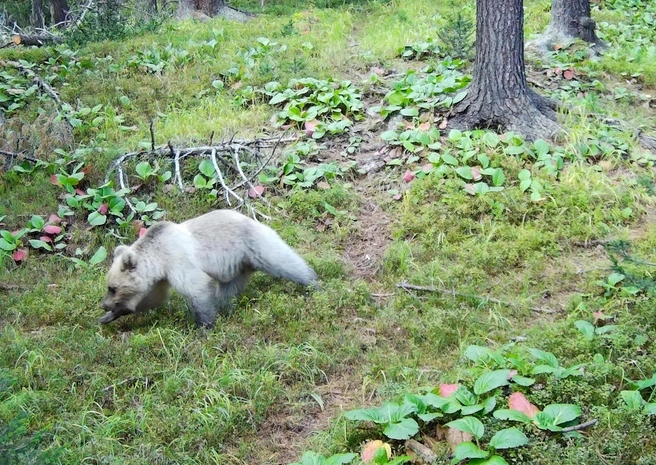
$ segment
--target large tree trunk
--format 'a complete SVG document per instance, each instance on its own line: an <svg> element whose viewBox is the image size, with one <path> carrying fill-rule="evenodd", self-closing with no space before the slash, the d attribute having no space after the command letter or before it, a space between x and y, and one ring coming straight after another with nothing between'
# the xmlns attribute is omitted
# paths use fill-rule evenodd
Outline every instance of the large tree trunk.
<svg viewBox="0 0 656 465"><path fill-rule="evenodd" d="M523 15L523 0L477 0L476 56L473 79L468 88L467 97L454 108L452 117L449 122L450 127L466 129L483 128L515 131L523 134L529 139L552 138L559 129L556 120L556 103L537 94L528 87L525 71L524 56Z"/></svg>
<svg viewBox="0 0 656 465"><path fill-rule="evenodd" d="M530 44L540 48L545 48L549 50L553 50L555 45L569 42L576 38L581 39L599 48L603 48L605 44L596 36L595 29L596 25L591 16L590 0L552 0L550 24L544 34Z"/></svg>
<svg viewBox="0 0 656 465"><path fill-rule="evenodd" d="M52 20L53 24L58 24L62 23L68 19L67 17L70 10L66 0L51 0L51 8Z"/></svg>

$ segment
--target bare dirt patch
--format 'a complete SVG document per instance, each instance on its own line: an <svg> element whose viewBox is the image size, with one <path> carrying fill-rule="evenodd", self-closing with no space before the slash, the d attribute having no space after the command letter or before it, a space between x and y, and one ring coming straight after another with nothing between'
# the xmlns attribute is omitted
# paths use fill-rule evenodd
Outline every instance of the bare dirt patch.
<svg viewBox="0 0 656 465"><path fill-rule="evenodd" d="M316 401L308 402L296 407L282 406L279 412L269 417L259 430L254 451L255 456L249 458L249 464L285 465L299 460L306 449L312 434L329 429L333 419L337 417L341 411L348 410L355 407L357 400L355 394L359 392L359 388L351 373L342 373L336 375L325 384L316 387L315 392L323 403L323 407Z"/></svg>

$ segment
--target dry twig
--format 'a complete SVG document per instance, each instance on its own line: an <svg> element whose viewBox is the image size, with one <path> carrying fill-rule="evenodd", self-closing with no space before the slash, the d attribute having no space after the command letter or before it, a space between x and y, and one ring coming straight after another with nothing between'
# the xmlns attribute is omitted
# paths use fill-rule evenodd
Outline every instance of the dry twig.
<svg viewBox="0 0 656 465"><path fill-rule="evenodd" d="M510 307L520 308L525 307L524 305L517 303L505 301L490 297L462 293L451 290L440 288L421 286L413 285L405 282L397 284L397 286L406 290L414 290L439 293L465 298L476 299L485 302L489 302ZM528 308L532 311L538 313L554 314L559 312L556 310L529 306Z"/></svg>
<svg viewBox="0 0 656 465"><path fill-rule="evenodd" d="M598 422L597 418L589 421L582 423L581 424L563 428L560 432L563 433L574 431L578 431L596 425Z"/></svg>

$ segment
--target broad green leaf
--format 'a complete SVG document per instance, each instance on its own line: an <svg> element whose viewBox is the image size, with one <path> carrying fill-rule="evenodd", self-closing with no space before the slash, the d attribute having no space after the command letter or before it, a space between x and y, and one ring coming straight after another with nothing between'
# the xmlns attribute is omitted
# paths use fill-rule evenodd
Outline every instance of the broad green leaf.
<svg viewBox="0 0 656 465"><path fill-rule="evenodd" d="M577 320L574 324L580 332L584 335L587 340L593 340L595 333L595 327L590 322L583 320Z"/></svg>
<svg viewBox="0 0 656 465"><path fill-rule="evenodd" d="M505 449L517 447L528 444L528 439L523 432L516 428L507 428L498 431L491 439L489 445L496 449Z"/></svg>
<svg viewBox="0 0 656 465"><path fill-rule="evenodd" d="M644 407L643 413L646 415L656 415L656 403L646 403Z"/></svg>
<svg viewBox="0 0 656 465"><path fill-rule="evenodd" d="M274 95L269 102L270 105L275 105L283 102L287 100L288 98L286 94L284 93L279 93L275 95Z"/></svg>
<svg viewBox="0 0 656 465"><path fill-rule="evenodd" d="M519 172L518 177L521 180L519 181L523 181L531 179L531 173L529 170L525 169L524 169Z"/></svg>
<svg viewBox="0 0 656 465"><path fill-rule="evenodd" d="M434 408L441 410L449 404L449 400L443 397L437 395L431 392L428 392L423 397L423 401L428 405Z"/></svg>
<svg viewBox="0 0 656 465"><path fill-rule="evenodd" d="M473 179L473 175L470 167L468 166L462 166L455 169L456 173L463 178L467 180L471 180Z"/></svg>
<svg viewBox="0 0 656 465"><path fill-rule="evenodd" d="M537 349L533 348L528 348L529 351L537 360L545 362L548 365L552 367L558 367L559 365L558 361L552 353Z"/></svg>
<svg viewBox="0 0 656 465"><path fill-rule="evenodd" d="M209 178L213 178L215 176L216 172L214 167L212 161L208 159L203 159L199 164L199 171L205 176Z"/></svg>
<svg viewBox="0 0 656 465"><path fill-rule="evenodd" d="M493 416L498 419L504 420L508 420L517 421L528 424L532 422L532 420L529 416L524 413L517 410L509 409L502 409L494 411Z"/></svg>
<svg viewBox="0 0 656 465"><path fill-rule="evenodd" d="M491 356L491 350L486 347L474 345L469 345L465 350L464 354L467 358L475 363L486 362Z"/></svg>
<svg viewBox="0 0 656 465"><path fill-rule="evenodd" d="M498 146L500 140L498 135L496 133L490 132L485 132L481 138L482 140L488 147L493 148L497 146Z"/></svg>
<svg viewBox="0 0 656 465"><path fill-rule="evenodd" d="M501 386L504 386L509 384L508 378L511 370L505 369L486 372L478 378L474 384L474 393L478 395L488 392Z"/></svg>
<svg viewBox="0 0 656 465"><path fill-rule="evenodd" d="M554 424L554 418L544 412L538 412L533 418L534 423L540 428L550 430L556 432L561 430L562 428Z"/></svg>
<svg viewBox="0 0 656 465"><path fill-rule="evenodd" d="M505 174L504 174L502 169L500 168L496 168L493 175L492 176L492 182L494 186L500 186L504 184L506 180Z"/></svg>
<svg viewBox="0 0 656 465"><path fill-rule="evenodd" d="M398 136L397 132L392 130L389 130L384 132L380 134L381 139L385 141L389 141L398 140Z"/></svg>
<svg viewBox="0 0 656 465"><path fill-rule="evenodd" d="M639 391L630 391L624 390L620 392L620 395L628 407L633 410L637 410L642 408L644 401Z"/></svg>
<svg viewBox="0 0 656 465"><path fill-rule="evenodd" d="M632 385L633 383L639 390L654 386L656 386L656 372L655 372L650 379L639 380L637 381L632 381Z"/></svg>
<svg viewBox="0 0 656 465"><path fill-rule="evenodd" d="M469 461L469 465L509 465L507 461L502 457L498 455L492 455L491 457L484 459L474 459Z"/></svg>
<svg viewBox="0 0 656 465"><path fill-rule="evenodd" d="M554 367L547 365L538 365L532 369L531 373L535 375L538 374L551 373L555 373L561 371L561 367Z"/></svg>
<svg viewBox="0 0 656 465"><path fill-rule="evenodd" d="M553 425L559 425L571 421L577 418L581 415L581 409L579 406L571 404L550 404L543 409L543 412L553 418Z"/></svg>
<svg viewBox="0 0 656 465"><path fill-rule="evenodd" d="M521 146L512 146L506 147L505 152L506 154L513 155L519 155L525 153L526 149L523 145Z"/></svg>
<svg viewBox="0 0 656 465"><path fill-rule="evenodd" d="M467 406L472 406L478 404L478 398L468 389L464 385L460 385L455 393L455 397L462 405Z"/></svg>
<svg viewBox="0 0 656 465"><path fill-rule="evenodd" d="M441 156L442 160L447 164L453 166L457 166L459 163L457 159L453 156L447 153L443 153Z"/></svg>
<svg viewBox="0 0 656 465"><path fill-rule="evenodd" d="M463 138L461 137L463 136L461 131L456 129L452 129L449 133L448 135L448 139L455 142Z"/></svg>
<svg viewBox="0 0 656 465"><path fill-rule="evenodd" d="M336 454L329 457L325 459L324 465L342 465L350 463L357 457L357 454L351 453L345 454Z"/></svg>
<svg viewBox="0 0 656 465"><path fill-rule="evenodd" d="M535 380L531 378L525 377L520 375L516 375L512 377L512 382L513 382L522 386L530 386L535 383Z"/></svg>
<svg viewBox="0 0 656 465"><path fill-rule="evenodd" d="M97 211L94 211L88 215L87 221L93 226L98 226L102 225L106 223L106 215L103 215Z"/></svg>
<svg viewBox="0 0 656 465"><path fill-rule="evenodd" d="M52 251L52 247L47 243L45 241L39 240L29 240L29 242L30 246L36 249L42 248L49 251Z"/></svg>
<svg viewBox="0 0 656 465"><path fill-rule="evenodd" d="M383 434L392 439L403 440L408 439L418 433L419 429L419 425L414 419L410 418L405 418L399 422L389 424L383 431Z"/></svg>
<svg viewBox="0 0 656 465"><path fill-rule="evenodd" d="M533 143L533 147L538 157L544 155L548 153L550 148L548 143L542 139L538 139Z"/></svg>
<svg viewBox="0 0 656 465"><path fill-rule="evenodd" d="M416 117L420 114L419 113L418 109L413 107L409 107L401 110L400 113L404 116Z"/></svg>
<svg viewBox="0 0 656 465"><path fill-rule="evenodd" d="M492 396L483 401L482 405L484 406L483 413L485 415L486 415L494 410L497 404L496 397Z"/></svg>
<svg viewBox="0 0 656 465"><path fill-rule="evenodd" d="M8 242L5 238L0 238L0 249L7 251L12 251L17 247L16 243L12 242Z"/></svg>
<svg viewBox="0 0 656 465"><path fill-rule="evenodd" d="M458 444L454 452L454 457L451 463L455 465L463 460L467 459L478 458L486 458L491 454L487 451L481 450L477 445L471 442L463 442Z"/></svg>
<svg viewBox="0 0 656 465"><path fill-rule="evenodd" d="M104 261L106 259L107 255L107 251L105 247L101 246L94 254L90 259L89 262L91 265L95 265L100 263Z"/></svg>
<svg viewBox="0 0 656 465"><path fill-rule="evenodd" d="M484 409L484 405L482 404L475 404L477 405L469 406L463 406L461 409L461 414L464 415L471 415L480 411Z"/></svg>
<svg viewBox="0 0 656 465"><path fill-rule="evenodd" d="M445 425L446 426L461 431L466 432L471 434L478 439L482 437L484 433L484 427L481 421L475 417L467 416L450 422Z"/></svg>

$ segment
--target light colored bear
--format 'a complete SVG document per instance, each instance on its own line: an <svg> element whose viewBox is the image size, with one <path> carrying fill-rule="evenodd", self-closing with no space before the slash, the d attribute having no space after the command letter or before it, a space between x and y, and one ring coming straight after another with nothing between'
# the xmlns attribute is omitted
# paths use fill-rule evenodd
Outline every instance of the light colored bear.
<svg viewBox="0 0 656 465"><path fill-rule="evenodd" d="M102 323L108 323L124 315L144 311L161 305L168 298L170 286L187 299L198 326L214 326L218 311L224 314L229 310L231 298L242 293L253 271L259 271L305 285L317 286L317 275L298 254L285 243L273 229L235 211L227 210L216 210L178 224L166 221L156 223L148 229L145 235L130 246L120 245L114 250L114 259L107 276L107 292L100 305L107 312L98 320Z"/></svg>

